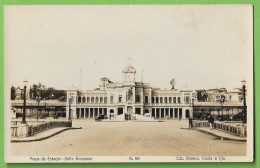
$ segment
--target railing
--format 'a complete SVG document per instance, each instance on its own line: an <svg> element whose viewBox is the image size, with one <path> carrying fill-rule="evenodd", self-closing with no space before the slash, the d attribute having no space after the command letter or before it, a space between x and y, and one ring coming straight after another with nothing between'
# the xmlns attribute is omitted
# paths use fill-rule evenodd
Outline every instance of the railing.
<svg viewBox="0 0 260 168"><path fill-rule="evenodd" d="M33 125L27 125L26 128L27 126L26 132L23 132L21 136L21 132L19 132L19 127L21 127L21 125L12 125L11 128L11 136L19 137L23 136L21 137L31 136L41 132L52 128L61 127L71 127L72 125L72 121L46 121L48 122L44 122Z"/></svg>
<svg viewBox="0 0 260 168"><path fill-rule="evenodd" d="M28 120L27 118L26 122L28 125L32 125L45 122L44 120L40 120L40 118L37 122L37 120ZM22 121L20 120L12 120L11 122L11 126L15 126L19 125Z"/></svg>
<svg viewBox="0 0 260 168"><path fill-rule="evenodd" d="M28 135L31 136L43 131L47 130L48 129L59 127L70 127L72 126L72 122L70 121L48 121L50 122L46 122L30 126L29 127L28 131Z"/></svg>
<svg viewBox="0 0 260 168"><path fill-rule="evenodd" d="M213 127L213 128L226 132L239 136L247 136L247 130L246 132L247 128L245 124L244 126L241 122L231 122L227 123L221 122L214 122ZM211 125L207 122L209 121L198 121L194 120L193 122L193 126L194 128L201 127L208 127Z"/></svg>

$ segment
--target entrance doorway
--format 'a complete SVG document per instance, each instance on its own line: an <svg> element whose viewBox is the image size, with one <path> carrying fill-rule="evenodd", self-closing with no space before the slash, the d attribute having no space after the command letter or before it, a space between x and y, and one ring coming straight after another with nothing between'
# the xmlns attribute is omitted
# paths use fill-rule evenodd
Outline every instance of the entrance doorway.
<svg viewBox="0 0 260 168"><path fill-rule="evenodd" d="M187 109L185 112L185 117L188 118L189 118L190 115L190 111Z"/></svg>
<svg viewBox="0 0 260 168"><path fill-rule="evenodd" d="M135 113L141 115L141 108L136 108L135 111Z"/></svg>
<svg viewBox="0 0 260 168"><path fill-rule="evenodd" d="M123 108L118 108L118 115L123 114Z"/></svg>

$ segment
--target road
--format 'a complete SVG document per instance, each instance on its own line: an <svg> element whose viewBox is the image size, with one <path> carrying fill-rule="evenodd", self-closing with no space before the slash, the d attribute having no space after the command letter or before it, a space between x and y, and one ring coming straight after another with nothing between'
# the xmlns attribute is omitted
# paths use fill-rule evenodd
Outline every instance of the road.
<svg viewBox="0 0 260 168"><path fill-rule="evenodd" d="M181 127L188 127L188 121L184 120L180 121L176 120L169 120L162 122L135 122L131 121L123 122L98 122L88 119L81 119L79 120L73 120L73 126L81 126L83 129L69 130L48 139L41 141L21 143L11 143L11 154L18 156L186 156L242 156L246 155L246 142L228 141L217 139L213 136L193 130L185 129L181 129Z"/></svg>

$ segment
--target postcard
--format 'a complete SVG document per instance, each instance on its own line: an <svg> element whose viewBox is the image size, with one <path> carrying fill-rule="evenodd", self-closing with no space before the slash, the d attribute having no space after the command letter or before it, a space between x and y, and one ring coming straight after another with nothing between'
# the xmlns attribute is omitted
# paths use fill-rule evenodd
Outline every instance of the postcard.
<svg viewBox="0 0 260 168"><path fill-rule="evenodd" d="M4 5L4 52L5 112L5 161L9 163L61 163L124 162L252 162L254 157L254 145L253 52L253 5L248 5Z"/></svg>

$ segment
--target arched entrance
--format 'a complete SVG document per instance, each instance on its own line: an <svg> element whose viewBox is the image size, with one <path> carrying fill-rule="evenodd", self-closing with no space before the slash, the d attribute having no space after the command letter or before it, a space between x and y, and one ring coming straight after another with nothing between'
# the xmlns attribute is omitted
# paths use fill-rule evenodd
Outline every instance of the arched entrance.
<svg viewBox="0 0 260 168"><path fill-rule="evenodd" d="M114 110L112 109L111 108L110 113L114 113Z"/></svg>
<svg viewBox="0 0 260 168"><path fill-rule="evenodd" d="M149 113L149 110L147 109L146 108L145 113Z"/></svg>
<svg viewBox="0 0 260 168"><path fill-rule="evenodd" d="M190 113L189 109L186 109L185 113L185 117L188 118L189 118L190 114Z"/></svg>

